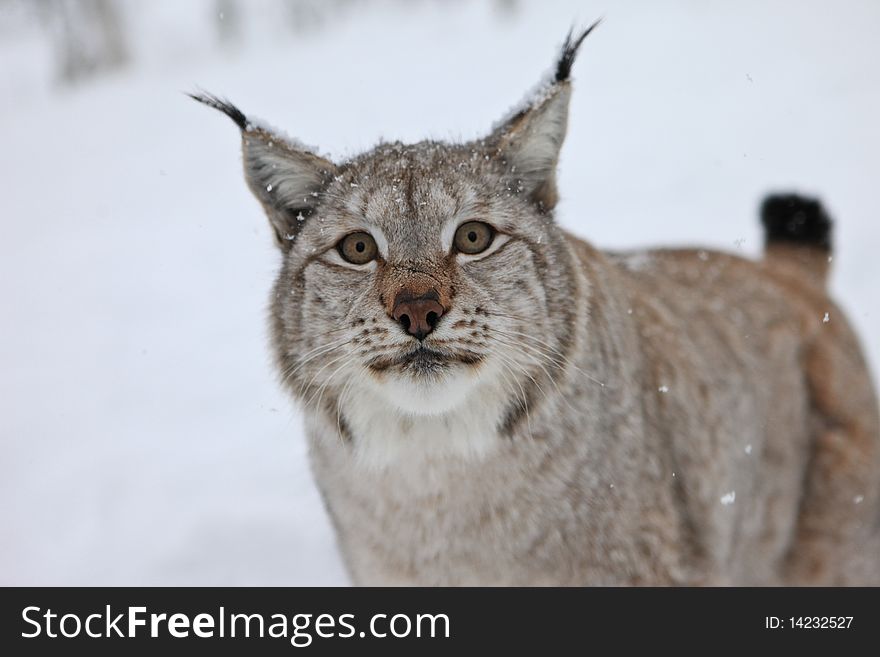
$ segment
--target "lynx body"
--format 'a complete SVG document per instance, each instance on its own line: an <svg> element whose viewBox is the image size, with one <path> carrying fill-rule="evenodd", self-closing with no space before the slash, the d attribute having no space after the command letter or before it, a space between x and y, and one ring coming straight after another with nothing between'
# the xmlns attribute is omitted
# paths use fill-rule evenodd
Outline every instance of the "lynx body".
<svg viewBox="0 0 880 657"><path fill-rule="evenodd" d="M566 130L570 65L585 34L567 41L553 77L530 103L504 121L486 139L470 143L385 144L339 165L250 122L235 106L209 95L197 97L231 116L242 130L245 177L270 218L284 258L272 301L273 344L283 383L302 404L313 468L354 583L379 585L880 584L880 436L876 399L857 340L824 288L830 250L830 222L819 204L799 197L774 197L764 204L767 251L759 263L712 251L664 250L622 254L602 252L561 229L554 219L556 163Z"/></svg>

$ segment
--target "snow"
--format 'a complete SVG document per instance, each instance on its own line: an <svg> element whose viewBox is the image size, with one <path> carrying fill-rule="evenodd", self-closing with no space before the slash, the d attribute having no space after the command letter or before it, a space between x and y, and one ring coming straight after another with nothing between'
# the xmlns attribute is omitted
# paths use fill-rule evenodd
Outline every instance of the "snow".
<svg viewBox="0 0 880 657"><path fill-rule="evenodd" d="M322 152L318 147L304 143L288 134L285 130L274 125L260 118L251 116L248 113L247 118L246 132L262 132L267 134L278 140L282 145L294 150L308 152L323 157L328 158L329 156ZM274 142L270 140L267 145L270 149L274 147Z"/></svg>
<svg viewBox="0 0 880 657"><path fill-rule="evenodd" d="M735 502L736 498L736 491L731 491L721 496L720 501L721 505L727 506L731 505Z"/></svg>
<svg viewBox="0 0 880 657"><path fill-rule="evenodd" d="M648 270L653 266L654 262L653 258L649 254L642 252L636 252L619 256L618 261L625 267L632 271L639 272Z"/></svg>
<svg viewBox="0 0 880 657"><path fill-rule="evenodd" d="M268 14L248 28L260 37L221 51L205 23L213 3L131 3L138 28L133 67L79 87L53 89L50 54L34 29L4 30L0 45L0 170L1 180L0 294L4 316L0 346L0 524L0 584L263 584L340 585L348 582L307 463L300 416L279 390L267 346L266 305L279 259L267 221L241 178L239 131L225 118L180 93L200 87L217 92L341 159L385 139L478 138L552 64L569 26L605 13L605 21L585 42L574 68L570 130L560 163L558 219L565 227L609 249L686 244L757 254L761 242L755 208L765 190L793 187L822 196L838 221L832 287L858 329L875 367L880 362L876 198L876 172L880 170L880 82L877 77L879 3L866 0L837 5L816 0L717 4L622 2L589 10L581 2L521 3L520 12L501 18L494 3L405 3L377 1L354 10L317 34L289 33Z"/></svg>

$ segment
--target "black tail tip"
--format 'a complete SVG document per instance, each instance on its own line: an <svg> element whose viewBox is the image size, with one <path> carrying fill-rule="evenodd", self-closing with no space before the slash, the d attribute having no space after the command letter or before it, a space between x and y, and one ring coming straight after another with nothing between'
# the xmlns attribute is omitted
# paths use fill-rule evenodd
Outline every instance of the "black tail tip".
<svg viewBox="0 0 880 657"><path fill-rule="evenodd" d="M815 247L830 252L832 245L832 220L819 200L794 194L779 194L766 197L762 204L760 214L765 233L766 244L783 243Z"/></svg>
<svg viewBox="0 0 880 657"><path fill-rule="evenodd" d="M575 38L573 28L569 32L563 45L559 60L557 64L555 78L556 82L563 82L569 79L572 67L580 46L586 37L600 24L602 19L600 18Z"/></svg>

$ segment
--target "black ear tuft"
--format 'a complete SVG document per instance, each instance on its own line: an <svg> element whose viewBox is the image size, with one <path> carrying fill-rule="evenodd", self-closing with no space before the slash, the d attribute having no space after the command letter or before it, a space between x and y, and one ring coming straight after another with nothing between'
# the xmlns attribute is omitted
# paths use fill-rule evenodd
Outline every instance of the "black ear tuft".
<svg viewBox="0 0 880 657"><path fill-rule="evenodd" d="M827 251L831 251L832 220L818 200L793 194L770 195L763 202L761 208L761 220L765 230L766 244L783 242L815 247Z"/></svg>
<svg viewBox="0 0 880 657"><path fill-rule="evenodd" d="M557 66L555 78L556 82L562 82L568 80L574 60L581 44L584 40L600 23L602 19L599 19L583 32L577 39L573 40L573 28L569 32L563 45L562 51Z"/></svg>
<svg viewBox="0 0 880 657"><path fill-rule="evenodd" d="M235 106L227 100L206 92L199 93L187 93L185 94L197 101L222 112L232 119L241 130L248 130L248 122L246 116Z"/></svg>

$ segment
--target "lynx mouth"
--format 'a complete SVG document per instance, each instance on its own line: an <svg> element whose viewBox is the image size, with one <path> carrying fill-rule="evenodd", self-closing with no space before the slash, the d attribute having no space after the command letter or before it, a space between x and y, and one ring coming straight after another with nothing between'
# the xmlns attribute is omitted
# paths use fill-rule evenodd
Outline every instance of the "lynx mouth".
<svg viewBox="0 0 880 657"><path fill-rule="evenodd" d="M482 355L472 352L444 352L424 346L420 346L408 352L394 356L380 356L368 363L368 367L375 372L383 372L392 369L402 372L423 376L442 373L457 364L472 366L479 364L483 359Z"/></svg>

